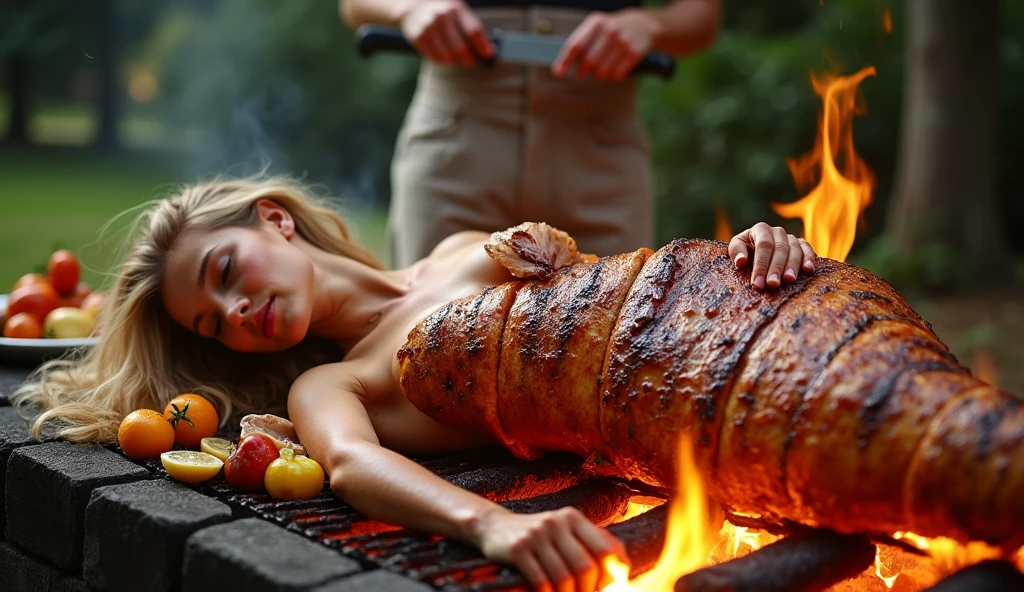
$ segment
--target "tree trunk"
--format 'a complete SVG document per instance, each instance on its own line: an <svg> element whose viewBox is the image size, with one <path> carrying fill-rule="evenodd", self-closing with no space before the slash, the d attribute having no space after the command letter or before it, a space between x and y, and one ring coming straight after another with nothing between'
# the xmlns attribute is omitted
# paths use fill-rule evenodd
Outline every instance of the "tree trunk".
<svg viewBox="0 0 1024 592"><path fill-rule="evenodd" d="M931 243L946 243L963 255L977 281L1011 282L1010 257L1004 231L998 213L996 187L1000 1L965 2L961 0L907 0L907 20L908 28L901 138L894 195L890 205L887 231L903 253Z"/></svg>
<svg viewBox="0 0 1024 592"><path fill-rule="evenodd" d="M30 81L30 66L27 53L16 51L7 58L8 84L10 95L9 125L4 141L9 144L20 145L27 145L30 141L28 133Z"/></svg>
<svg viewBox="0 0 1024 592"><path fill-rule="evenodd" d="M116 150L120 145L117 128L120 103L119 89L117 82L116 36L117 28L115 20L114 0L100 0L94 3L94 11L96 39L96 57L98 69L98 95L97 108L98 128L94 143L95 147L106 150Z"/></svg>

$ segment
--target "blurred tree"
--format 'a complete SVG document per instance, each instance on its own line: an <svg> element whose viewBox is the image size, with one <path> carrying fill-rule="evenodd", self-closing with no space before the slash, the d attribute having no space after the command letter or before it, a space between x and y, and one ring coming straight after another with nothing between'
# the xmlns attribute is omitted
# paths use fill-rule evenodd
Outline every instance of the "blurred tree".
<svg viewBox="0 0 1024 592"><path fill-rule="evenodd" d="M0 4L0 71L5 74L0 81L8 88L10 103L8 117L9 122L5 142L13 144L25 144L29 142L28 124L32 106L32 86L34 66L63 46L70 35L68 24L61 21L61 3L56 0L41 0L34 2L23 0L9 0Z"/></svg>
<svg viewBox="0 0 1024 592"><path fill-rule="evenodd" d="M899 252L909 253L932 244L946 244L960 252L979 280L997 282L1012 280L1009 252L998 209L997 178L997 134L1000 58L1000 2L992 1L967 3L956 0L908 0L907 7L908 44L906 54L905 94L895 196L889 207L888 229Z"/></svg>
<svg viewBox="0 0 1024 592"><path fill-rule="evenodd" d="M99 80L97 99L98 129L93 141L95 147L105 150L111 150L121 147L118 135L118 122L121 104L121 94L118 82L118 70L117 49L119 29L115 11L114 0L94 0L92 14L98 75Z"/></svg>
<svg viewBox="0 0 1024 592"><path fill-rule="evenodd" d="M177 32L175 40L158 48L168 116L181 127L199 128L205 133L201 146L192 156L191 173L205 175L215 171L249 175L267 166L270 171L300 175L350 199L387 205L389 189L388 169L397 130L411 96L418 60L405 56L381 56L367 62L356 54L352 32L340 21L337 2L257 0L221 0L202 16L194 10L177 9L162 25Z"/></svg>

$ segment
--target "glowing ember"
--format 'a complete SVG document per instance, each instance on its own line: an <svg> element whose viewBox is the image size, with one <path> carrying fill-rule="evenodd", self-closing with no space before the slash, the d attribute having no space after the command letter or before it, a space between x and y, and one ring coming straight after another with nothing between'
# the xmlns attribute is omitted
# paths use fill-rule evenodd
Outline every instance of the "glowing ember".
<svg viewBox="0 0 1024 592"><path fill-rule="evenodd" d="M898 578L899 574L887 577L882 574L883 565L881 561L880 550L876 548L875 565L875 573L878 578L882 580L886 587L890 589L892 588L896 579Z"/></svg>
<svg viewBox="0 0 1024 592"><path fill-rule="evenodd" d="M786 159L799 191L805 191L818 178L818 184L799 201L789 204L772 204L773 209L784 218L803 218L804 237L819 255L844 262L854 242L857 222L862 211L870 204L874 185L874 175L854 151L852 132L852 114L857 113L856 89L861 80L875 73L875 67L868 67L849 77L811 77L815 91L823 99L823 112L814 149L803 157ZM843 166L842 172L836 167L838 158Z"/></svg>

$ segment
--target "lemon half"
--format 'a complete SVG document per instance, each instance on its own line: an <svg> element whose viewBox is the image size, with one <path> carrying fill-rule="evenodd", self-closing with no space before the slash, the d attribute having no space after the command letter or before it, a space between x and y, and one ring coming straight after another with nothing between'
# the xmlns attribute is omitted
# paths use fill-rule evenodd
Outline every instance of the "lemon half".
<svg viewBox="0 0 1024 592"><path fill-rule="evenodd" d="M236 448L235 444L223 438L210 437L206 437L201 439L200 447L203 452L213 455L222 461L226 462L229 456L233 453Z"/></svg>
<svg viewBox="0 0 1024 592"><path fill-rule="evenodd" d="M208 453L189 450L177 450L161 453L160 458L163 466L171 477L186 483L198 483L214 477L221 469L224 463L218 458Z"/></svg>

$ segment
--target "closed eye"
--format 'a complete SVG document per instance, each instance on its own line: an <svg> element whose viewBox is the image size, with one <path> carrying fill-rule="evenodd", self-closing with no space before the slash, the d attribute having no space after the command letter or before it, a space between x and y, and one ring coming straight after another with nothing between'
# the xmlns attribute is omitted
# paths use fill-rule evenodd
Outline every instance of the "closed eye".
<svg viewBox="0 0 1024 592"><path fill-rule="evenodd" d="M229 256L226 261L222 275L221 281L222 285L226 284L228 279L231 266L232 260L231 256Z"/></svg>

